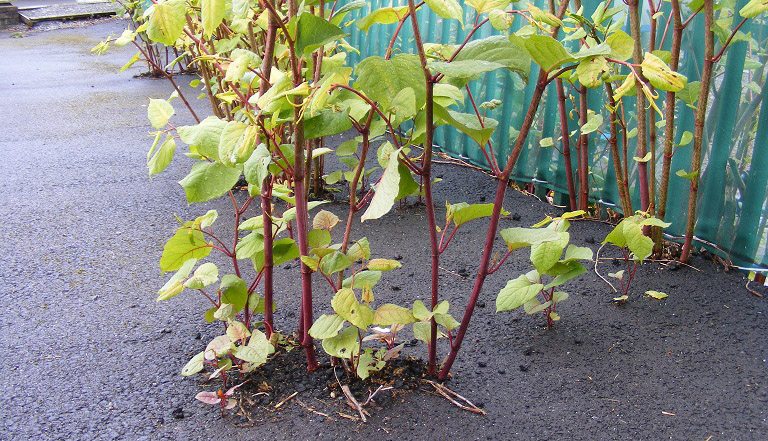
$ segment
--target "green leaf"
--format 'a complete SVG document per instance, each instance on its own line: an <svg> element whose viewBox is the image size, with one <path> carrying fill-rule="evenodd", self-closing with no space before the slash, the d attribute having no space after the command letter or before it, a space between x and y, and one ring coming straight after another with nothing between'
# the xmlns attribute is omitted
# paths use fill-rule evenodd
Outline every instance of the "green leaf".
<svg viewBox="0 0 768 441"><path fill-rule="evenodd" d="M307 55L322 46L342 38L346 35L339 27L322 18L316 16L308 12L300 14L298 21L298 35L296 41L296 49L299 54Z"/></svg>
<svg viewBox="0 0 768 441"><path fill-rule="evenodd" d="M325 210L320 210L314 217L312 223L312 228L319 230L327 230L329 233L340 221L339 217L333 213ZM329 235L330 238L330 232Z"/></svg>
<svg viewBox="0 0 768 441"><path fill-rule="evenodd" d="M233 60L227 67L224 80L228 82L236 82L240 81L248 70L249 67L258 67L260 64L260 60L258 55L248 50L238 48L232 51L229 57Z"/></svg>
<svg viewBox="0 0 768 441"><path fill-rule="evenodd" d="M357 25L358 28L366 33L373 24L390 24L398 22L409 10L409 6L395 7L390 7L380 8L373 11L368 15L358 20Z"/></svg>
<svg viewBox="0 0 768 441"><path fill-rule="evenodd" d="M657 218L653 217L648 217L643 220L640 224L643 226L652 226L656 227L665 228L669 227L672 223L665 222Z"/></svg>
<svg viewBox="0 0 768 441"><path fill-rule="evenodd" d="M245 339L247 339L251 334L245 326L244 324L238 321L232 321L227 328L226 334L230 339L231 342L234 343L241 341L245 344Z"/></svg>
<svg viewBox="0 0 768 441"><path fill-rule="evenodd" d="M591 133L599 129L603 122L603 116L597 113L594 113L589 115L587 122L582 126L581 125L580 131L582 134L586 134Z"/></svg>
<svg viewBox="0 0 768 441"><path fill-rule="evenodd" d="M151 99L147 109L148 118L150 122L155 129L159 129L165 126L168 122L170 118L175 112L174 108L168 101L161 99Z"/></svg>
<svg viewBox="0 0 768 441"><path fill-rule="evenodd" d="M502 230L500 233L507 246L509 251L545 242L554 241L558 240L560 236L558 232L549 229L527 228L514 227Z"/></svg>
<svg viewBox="0 0 768 441"><path fill-rule="evenodd" d="M226 14L226 4L225 0L201 0L200 5L202 26L206 37L210 37L223 20Z"/></svg>
<svg viewBox="0 0 768 441"><path fill-rule="evenodd" d="M442 326L447 330L450 331L460 326L460 323L453 318L450 314L445 313L443 314L439 313L435 313L434 316L436 323Z"/></svg>
<svg viewBox="0 0 768 441"><path fill-rule="evenodd" d="M200 161L195 164L187 176L179 182L184 188L189 203L198 202L203 202L220 197L228 192L235 185L241 174L240 169L228 167L220 163L214 162Z"/></svg>
<svg viewBox="0 0 768 441"><path fill-rule="evenodd" d="M392 101L401 90L411 87L414 91L419 108L425 101L426 91L423 73L418 56L398 54L389 60L376 56L365 58L354 68L357 79L354 84L354 88L364 93L367 97L381 105L382 109L386 111L390 109ZM345 119L349 118L344 114Z"/></svg>
<svg viewBox="0 0 768 441"><path fill-rule="evenodd" d="M367 267L369 270L376 271L388 271L402 267L402 265L399 261L395 260L376 258L378 259L373 259L368 262Z"/></svg>
<svg viewBox="0 0 768 441"><path fill-rule="evenodd" d="M557 267L558 270L555 278L543 288L547 289L564 284L566 282L586 272L586 268L580 263L574 260L563 263L556 263L548 272L548 274L553 275L553 270Z"/></svg>
<svg viewBox="0 0 768 441"><path fill-rule="evenodd" d="M360 348L358 338L358 333L357 328L351 326L344 329L339 335L322 340L322 346L326 353L331 356L343 359L348 359L353 355L358 353Z"/></svg>
<svg viewBox="0 0 768 441"><path fill-rule="evenodd" d="M542 283L532 283L530 279L525 275L521 275L515 279L508 281L505 287L500 290L496 300L496 312L506 311L515 309L526 303L537 296L543 287Z"/></svg>
<svg viewBox="0 0 768 441"><path fill-rule="evenodd" d="M232 304L228 303L221 303L214 313L212 318L222 321L228 321L233 319L236 313Z"/></svg>
<svg viewBox="0 0 768 441"><path fill-rule="evenodd" d="M768 1L764 0L752 0L739 10L739 15L744 18L752 18L757 16L767 11L768 11Z"/></svg>
<svg viewBox="0 0 768 441"><path fill-rule="evenodd" d="M682 135L681 134L681 139L678 145L680 146L684 146L690 143L693 138L692 132L688 131L684 131Z"/></svg>
<svg viewBox="0 0 768 441"><path fill-rule="evenodd" d="M689 173L687 172L683 169L679 170L675 173L675 174L680 177L686 179L692 179L698 175L698 170Z"/></svg>
<svg viewBox="0 0 768 441"><path fill-rule="evenodd" d="M413 304L413 313L414 317L418 320L424 321L431 320L433 314L424 304L421 300L416 300Z"/></svg>
<svg viewBox="0 0 768 441"><path fill-rule="evenodd" d="M559 237L557 240L544 242L537 244L531 245L531 260L534 266L539 273L544 273L559 261L562 254L569 241L569 233L565 232L558 232Z"/></svg>
<svg viewBox="0 0 768 441"><path fill-rule="evenodd" d="M338 112L328 109L324 109L319 111L311 117L305 119L305 136L307 140L315 139L327 136L330 136L342 133L352 128L352 124L346 112Z"/></svg>
<svg viewBox="0 0 768 441"><path fill-rule="evenodd" d="M224 303L231 304L235 313L239 312L245 307L248 296L248 288L245 282L241 278L230 274L223 277L220 285L221 295L221 302Z"/></svg>
<svg viewBox="0 0 768 441"><path fill-rule="evenodd" d="M168 1L160 1L152 6L152 13L149 18L149 24L147 28L147 36L153 41L169 46L173 46L182 33L185 24L186 4L185 0L170 0Z"/></svg>
<svg viewBox="0 0 768 441"><path fill-rule="evenodd" d="M626 76L619 88L615 89L613 97L614 101L618 101L624 96L631 96L636 95L636 80L634 75L631 74Z"/></svg>
<svg viewBox="0 0 768 441"><path fill-rule="evenodd" d="M459 21L463 25L463 9L456 0L426 0L427 5L439 16L446 19L454 19Z"/></svg>
<svg viewBox="0 0 768 441"><path fill-rule="evenodd" d="M427 321L421 321L413 323L413 334L415 338L428 344L432 343L431 342L431 323Z"/></svg>
<svg viewBox="0 0 768 441"><path fill-rule="evenodd" d="M264 144L259 144L244 164L243 169L243 173L247 182L261 188L262 183L269 175L269 166L272 162L271 154Z"/></svg>
<svg viewBox="0 0 768 441"><path fill-rule="evenodd" d="M357 365L356 372L358 377L362 380L364 380L369 377L371 371L378 371L387 365L385 361L379 359L373 355L373 348L365 348L365 350L360 354ZM382 349L379 352L387 350Z"/></svg>
<svg viewBox="0 0 768 441"><path fill-rule="evenodd" d="M185 282L184 286L190 289L201 289L213 284L218 280L218 269L215 264L211 262L208 262L203 264L195 270L194 274Z"/></svg>
<svg viewBox="0 0 768 441"><path fill-rule="evenodd" d="M320 248L325 247L329 245L331 241L331 236L329 231L322 229L312 229L308 234L308 245L312 248Z"/></svg>
<svg viewBox="0 0 768 441"><path fill-rule="evenodd" d="M483 147L491 137L495 129L498 125L498 121L491 118L483 118L483 126L480 122L475 114L468 114L456 112L442 107L438 105L434 105L434 115L441 119L463 133L469 136Z"/></svg>
<svg viewBox="0 0 768 441"><path fill-rule="evenodd" d="M159 265L162 271L174 271L179 269L188 259L193 258L200 259L209 255L212 247L205 240L201 231L192 228L193 222L185 222L165 244Z"/></svg>
<svg viewBox="0 0 768 441"><path fill-rule="evenodd" d="M221 120L214 116L211 116L206 118L198 124L194 126L181 126L176 129L182 141L190 146L190 153L196 154L202 157L209 158L214 160L218 159L218 150L221 133L227 121Z"/></svg>
<svg viewBox="0 0 768 441"><path fill-rule="evenodd" d="M546 72L550 72L566 63L576 61L566 50L560 42L549 36L533 35L523 38L512 35L510 38L520 46L524 48L535 62Z"/></svg>
<svg viewBox="0 0 768 441"><path fill-rule="evenodd" d="M150 176L160 173L168 166L174 157L176 145L175 140L172 136L167 135L161 146L149 160L147 164L149 175Z"/></svg>
<svg viewBox="0 0 768 441"><path fill-rule="evenodd" d="M252 367L257 367L266 363L268 355L274 352L274 348L266 337L266 335L257 329L254 329L248 343L248 345L239 347L233 350L233 355L242 360L252 364Z"/></svg>
<svg viewBox="0 0 768 441"><path fill-rule="evenodd" d="M262 233L254 232L241 238L235 249L237 260L253 258L259 253L263 253L264 247L264 237Z"/></svg>
<svg viewBox="0 0 768 441"><path fill-rule="evenodd" d="M634 48L634 39L625 32L621 30L619 30L608 36L605 42L611 47L610 57L617 60L624 61L632 57Z"/></svg>
<svg viewBox="0 0 768 441"><path fill-rule="evenodd" d="M236 121L230 121L223 128L220 136L220 140L218 148L218 153L220 160L224 165L231 166L245 162L251 155L256 147L259 137L259 131L258 126L246 124Z"/></svg>
<svg viewBox="0 0 768 441"><path fill-rule="evenodd" d="M192 257L184 262L182 266L178 270L164 285L158 292L158 296L156 301L160 301L170 299L183 291L185 286L185 280L198 260Z"/></svg>
<svg viewBox="0 0 768 441"><path fill-rule="evenodd" d="M181 376L189 376L193 375L202 371L204 367L205 354L204 352L200 352L193 357L190 361L186 363L181 372Z"/></svg>
<svg viewBox="0 0 768 441"><path fill-rule="evenodd" d="M344 279L342 283L342 287L347 288L359 289L372 288L378 283L382 275L381 271L364 270Z"/></svg>
<svg viewBox="0 0 768 441"><path fill-rule="evenodd" d="M353 262L347 255L338 251L334 251L333 253L325 257L321 260L319 268L321 272L327 275L330 275L348 268Z"/></svg>
<svg viewBox="0 0 768 441"><path fill-rule="evenodd" d="M343 328L344 320L341 316L336 314L328 315L322 314L315 322L309 330L309 334L314 338L322 340L337 336L339 331Z"/></svg>
<svg viewBox="0 0 768 441"><path fill-rule="evenodd" d="M694 81L686 84L684 88L676 93L676 97L679 98L688 104L693 106L699 98L701 86L701 81Z"/></svg>
<svg viewBox="0 0 768 441"><path fill-rule="evenodd" d="M466 0L466 4L470 6L476 10L478 14L482 14L496 9L503 9L507 7L511 2L511 0Z"/></svg>
<svg viewBox="0 0 768 441"><path fill-rule="evenodd" d="M590 47L583 46L578 52L572 55L576 60L582 60L594 57L601 56L609 55L611 52L611 48L608 44L604 42Z"/></svg>
<svg viewBox="0 0 768 441"><path fill-rule="evenodd" d="M593 253L591 249L587 247L581 247L569 244L565 252L564 261L567 262L573 260L587 260L591 261L593 257Z"/></svg>
<svg viewBox="0 0 768 441"><path fill-rule="evenodd" d="M398 324L404 325L412 323L416 321L416 319L413 314L409 309L393 304L384 304L377 308L374 314L373 324L383 326L388 326Z"/></svg>
<svg viewBox="0 0 768 441"><path fill-rule="evenodd" d="M598 56L588 59L580 61L576 69L576 74L579 81L582 85L588 88L596 88L602 86L604 80L602 80L604 72L608 72L610 69L605 58L601 56Z"/></svg>
<svg viewBox="0 0 768 441"><path fill-rule="evenodd" d="M347 253L347 256L354 262L361 260L368 260L371 256L369 241L364 237L352 244Z"/></svg>
<svg viewBox="0 0 768 441"><path fill-rule="evenodd" d="M611 243L621 248L626 247L635 255L635 259L641 262L651 254L653 247L653 240L643 235L642 226L642 219L637 216L632 216L621 221L606 238L602 243Z"/></svg>
<svg viewBox="0 0 768 441"><path fill-rule="evenodd" d="M457 227L465 223L478 218L491 216L494 208L494 204L490 203L488 204L472 204L455 210L452 215L452 219ZM510 214L502 208L501 215L505 215Z"/></svg>
<svg viewBox="0 0 768 441"><path fill-rule="evenodd" d="M563 301L569 298L569 294L565 292L557 291L553 293L552 300L553 303L558 303Z"/></svg>
<svg viewBox="0 0 768 441"><path fill-rule="evenodd" d="M273 265L278 265L300 257L300 251L295 241L289 237L277 240L273 242ZM263 261L263 253L261 253L261 258ZM263 265L259 265L260 268Z"/></svg>
<svg viewBox="0 0 768 441"><path fill-rule="evenodd" d="M683 89L687 82L687 78L681 74L672 70L662 59L651 53L646 53L643 61L641 65L643 74L655 88L667 91L677 92Z"/></svg>
<svg viewBox="0 0 768 441"><path fill-rule="evenodd" d="M642 158L637 156L633 156L633 160L634 160L637 162L644 163L650 161L652 157L652 152L648 151Z"/></svg>
<svg viewBox="0 0 768 441"><path fill-rule="evenodd" d="M400 175L398 168L398 157L403 148L391 152L389 156L388 163L379 182L376 186L374 195L367 209L361 218L361 222L372 219L378 219L390 211L399 193Z"/></svg>
<svg viewBox="0 0 768 441"><path fill-rule="evenodd" d="M490 22L492 27L497 30L502 31L508 31L511 27L515 16L507 13L504 10L497 9L489 11L488 16Z"/></svg>
<svg viewBox="0 0 768 441"><path fill-rule="evenodd" d="M335 295L331 302L331 304L335 312L344 319L348 321L354 326L364 330L374 322L374 314L370 307L364 304L359 303L352 288L341 288Z"/></svg>
<svg viewBox="0 0 768 441"><path fill-rule="evenodd" d="M351 156L357 153L360 142L356 139L352 139L339 144L336 150L336 155L341 157L342 156Z"/></svg>
<svg viewBox="0 0 768 441"><path fill-rule="evenodd" d="M646 294L655 299L659 300L668 297L668 294L662 292L651 290L645 292L645 294Z"/></svg>
<svg viewBox="0 0 768 441"><path fill-rule="evenodd" d="M468 42L454 60L454 62L475 61L481 61L500 64L505 68L518 74L526 82L530 72L531 59L526 51L519 45L517 41L512 41L505 36L491 36L484 38L475 40ZM451 46L453 48L458 49L458 46Z"/></svg>
<svg viewBox="0 0 768 441"><path fill-rule="evenodd" d="M345 16L351 11L363 8L368 3L364 0L359 0L355 1L352 1L340 7L332 17L331 22L336 25L340 25Z"/></svg>

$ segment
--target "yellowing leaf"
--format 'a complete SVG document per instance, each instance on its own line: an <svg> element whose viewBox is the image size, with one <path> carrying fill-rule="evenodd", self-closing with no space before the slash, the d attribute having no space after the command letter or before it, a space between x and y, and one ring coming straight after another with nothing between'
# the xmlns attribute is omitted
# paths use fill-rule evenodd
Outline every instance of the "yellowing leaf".
<svg viewBox="0 0 768 441"><path fill-rule="evenodd" d="M668 295L668 294L662 292L651 290L649 290L644 293L651 297L655 299L663 299L669 296Z"/></svg>

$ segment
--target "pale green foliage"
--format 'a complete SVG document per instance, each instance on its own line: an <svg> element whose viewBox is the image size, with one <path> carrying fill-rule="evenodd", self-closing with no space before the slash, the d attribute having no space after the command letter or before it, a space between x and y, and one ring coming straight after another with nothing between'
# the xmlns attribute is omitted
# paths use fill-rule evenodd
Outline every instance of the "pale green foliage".
<svg viewBox="0 0 768 441"><path fill-rule="evenodd" d="M560 302L568 298L567 292L555 291L555 288L584 273L586 269L579 261L591 261L593 257L592 249L569 244L570 236L567 230L571 223L566 219L585 214L581 211L564 214L557 218L547 218L541 225L547 224L545 228L510 228L501 231L501 235L507 245L510 252L519 248L530 247L530 259L535 269L507 282L506 286L498 293L496 304L496 312L512 310L523 306L527 314L542 312L546 315L548 326L561 317L554 310Z"/></svg>

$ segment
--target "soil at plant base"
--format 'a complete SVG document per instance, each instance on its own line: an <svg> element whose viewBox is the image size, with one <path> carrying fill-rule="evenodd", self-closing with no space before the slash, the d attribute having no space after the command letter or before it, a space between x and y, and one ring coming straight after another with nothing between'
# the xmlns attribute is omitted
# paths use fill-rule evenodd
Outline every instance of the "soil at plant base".
<svg viewBox="0 0 768 441"><path fill-rule="evenodd" d="M333 398L285 388L275 400L300 392L277 409L253 411L253 422L235 413L222 418L219 411L192 398L201 388L196 380L180 377L180 368L222 329L204 322L205 300L188 293L156 305L155 292L166 279L155 266L164 242L175 229L173 214L187 220L213 208L227 214L227 200L188 206L178 182L190 164L181 155L165 173L148 181L145 166L149 126L144 122L147 97L167 98L172 90L162 81L133 78L139 66L122 74L115 73L133 53L127 47L95 59L88 50L106 35L121 33L123 23L111 22L90 27L38 33L18 40L0 32L0 112L3 116L0 204L5 208L0 279L6 307L0 313L0 347L2 440L214 440L407 439L508 440L765 440L768 433L768 307L765 300L747 293L744 276L696 255L689 267L650 262L639 270L627 305L613 304L614 292L592 271L564 286L571 296L558 310L563 319L547 331L541 318L517 312L495 314L494 298L506 281L529 269L525 252L518 253L488 281L449 386L487 411L486 417L460 410L442 397L431 393L384 394L365 425L334 414L335 422L304 407L327 413L314 398L330 402ZM374 254L387 258L402 257L403 268L386 274L376 289L377 302L406 304L428 297L427 239L423 208L410 206L364 225ZM485 226L477 221L461 229L441 261L440 290L456 316L461 313L472 284ZM439 164L436 201L491 201L496 184L476 170ZM276 270L280 329L295 330L297 314L286 307L298 299L299 285L295 264L285 264ZM559 209L512 191L504 202L511 215L502 220L502 227L530 225ZM578 221L571 228L572 242L596 249L611 227L601 222ZM316 289L317 314L330 311L330 293L318 282ZM187 113L177 105L176 126L193 122ZM659 301L641 294L652 288L670 295ZM323 206L341 216L347 210L343 202ZM422 357L426 349L419 343L403 355ZM609 259L598 264L602 274L616 271ZM352 235L359 238L364 230L356 221ZM206 115L204 100L195 104L200 115ZM227 216L221 216L219 231L226 231ZM364 400L368 389L355 392ZM297 359L293 373L303 368ZM607 248L601 256L615 257Z"/></svg>

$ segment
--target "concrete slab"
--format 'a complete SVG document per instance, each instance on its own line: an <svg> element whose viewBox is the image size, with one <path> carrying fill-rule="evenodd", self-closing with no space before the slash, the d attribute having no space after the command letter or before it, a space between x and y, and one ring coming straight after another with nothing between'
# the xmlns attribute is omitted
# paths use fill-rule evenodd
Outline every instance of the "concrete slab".
<svg viewBox="0 0 768 441"><path fill-rule="evenodd" d="M43 6L29 9L25 8L19 12L22 21L31 26L37 22L51 20L66 20L84 18L90 18L113 15L115 14L118 8L118 4L107 2L99 2L97 3L79 3L57 4Z"/></svg>

